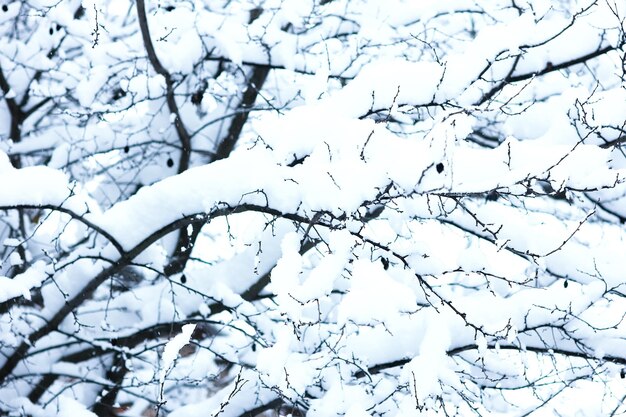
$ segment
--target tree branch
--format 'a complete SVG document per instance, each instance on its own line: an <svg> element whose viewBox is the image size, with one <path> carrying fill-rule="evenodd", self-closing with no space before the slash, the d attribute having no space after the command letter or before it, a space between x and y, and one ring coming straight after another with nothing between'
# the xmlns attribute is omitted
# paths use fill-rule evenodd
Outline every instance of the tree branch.
<svg viewBox="0 0 626 417"><path fill-rule="evenodd" d="M155 71L160 75L164 77L166 85L166 99L169 111L175 116L174 123L181 145L181 151L178 168L178 174L186 171L189 167L191 148L191 138L182 120L178 106L175 98L174 83L170 74L160 61L157 55L151 39L147 19L145 4L145 0L136 0L137 14L144 46L146 49L148 59Z"/></svg>

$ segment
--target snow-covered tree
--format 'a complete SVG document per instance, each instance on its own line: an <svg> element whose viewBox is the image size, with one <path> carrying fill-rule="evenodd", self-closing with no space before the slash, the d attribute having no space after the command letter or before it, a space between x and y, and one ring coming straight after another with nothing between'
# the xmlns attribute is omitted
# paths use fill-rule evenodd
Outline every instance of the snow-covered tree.
<svg viewBox="0 0 626 417"><path fill-rule="evenodd" d="M0 336L0 415L235 417L284 414L317 417L411 416L415 415L602 416L626 414L626 256L626 34L626 3L619 0L372 1L368 0L0 0Z"/></svg>

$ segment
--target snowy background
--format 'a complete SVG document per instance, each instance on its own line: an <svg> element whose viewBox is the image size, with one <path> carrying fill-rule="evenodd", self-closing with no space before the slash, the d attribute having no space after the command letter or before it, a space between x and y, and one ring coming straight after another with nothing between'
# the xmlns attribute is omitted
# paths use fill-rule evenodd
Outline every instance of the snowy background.
<svg viewBox="0 0 626 417"><path fill-rule="evenodd" d="M626 228L626 48L626 4L616 0L373 1L361 0L21 0L4 0L0 14L0 416L304 416L317 417L418 416L609 416L626 414Z"/></svg>

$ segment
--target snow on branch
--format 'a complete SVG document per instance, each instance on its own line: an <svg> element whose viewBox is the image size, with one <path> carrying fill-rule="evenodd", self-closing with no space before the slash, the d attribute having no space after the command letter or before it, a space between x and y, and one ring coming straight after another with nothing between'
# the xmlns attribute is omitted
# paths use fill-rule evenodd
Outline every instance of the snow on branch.
<svg viewBox="0 0 626 417"><path fill-rule="evenodd" d="M409 415L618 415L624 412L626 366L625 235L626 211L626 71L624 64L626 7L619 2L584 0L463 2L324 0L239 1L195 3L169 1L61 2L15 0L0 7L0 414L10 415L391 417Z"/></svg>

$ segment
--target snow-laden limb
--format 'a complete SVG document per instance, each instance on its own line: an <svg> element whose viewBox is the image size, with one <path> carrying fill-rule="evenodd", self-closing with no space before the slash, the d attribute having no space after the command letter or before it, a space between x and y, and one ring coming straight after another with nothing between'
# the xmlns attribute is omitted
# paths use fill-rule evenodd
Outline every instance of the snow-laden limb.
<svg viewBox="0 0 626 417"><path fill-rule="evenodd" d="M110 234L128 250L140 244L144 238L186 217L238 210L238 208L295 215L299 209L304 213L325 210L339 214L344 210L355 211L363 201L373 200L381 188L390 183L397 184L409 192L435 192L443 194L483 193L493 189L514 189L530 179L547 180L557 190L567 188L579 190L609 188L623 182L625 173L607 166L612 152L589 145L552 144L550 139L521 142L511 138L493 150L472 148L462 140L471 131L472 121L461 115L453 115L440 121L423 142L402 140L375 126L370 121L357 121L347 118L333 118L332 129L322 135L328 142L310 143L302 163L294 167L275 162L273 153L255 149L238 153L227 160L196 168L141 189L135 196L117 204L102 214L86 214L86 218ZM281 138L296 133L288 128L301 128L299 115L303 108L265 134L280 134ZM390 149L399 156L392 167L385 167L386 152ZM309 111L309 124L317 123L315 111ZM436 165L443 163L443 173L437 173ZM295 151L285 139L287 152ZM328 115L324 112L317 116L321 119ZM319 172L327 173L321 179ZM330 159L333 154L341 155Z"/></svg>

